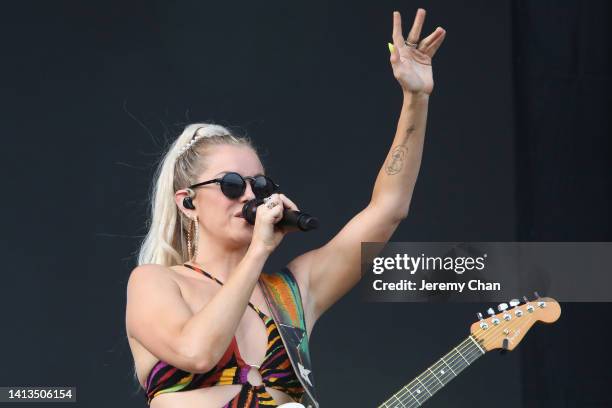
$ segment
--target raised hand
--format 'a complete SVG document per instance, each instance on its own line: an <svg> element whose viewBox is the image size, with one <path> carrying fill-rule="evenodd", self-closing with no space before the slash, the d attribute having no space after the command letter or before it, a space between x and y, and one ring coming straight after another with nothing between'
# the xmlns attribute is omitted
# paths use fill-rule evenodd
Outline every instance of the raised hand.
<svg viewBox="0 0 612 408"><path fill-rule="evenodd" d="M443 28L438 27L427 37L419 41L426 12L424 9L418 8L410 33L405 41L402 32L401 14L396 10L393 14L393 44L388 44L391 52L390 60L394 75L400 84L404 92L431 94L434 85L431 62L434 55L444 40L446 32Z"/></svg>

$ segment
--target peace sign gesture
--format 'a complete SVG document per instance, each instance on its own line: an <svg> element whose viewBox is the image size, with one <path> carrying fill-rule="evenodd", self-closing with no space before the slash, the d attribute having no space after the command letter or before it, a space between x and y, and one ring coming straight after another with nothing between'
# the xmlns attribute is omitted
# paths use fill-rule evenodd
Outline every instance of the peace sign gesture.
<svg viewBox="0 0 612 408"><path fill-rule="evenodd" d="M388 44L391 52L390 60L394 76L400 84L404 92L430 94L434 86L431 62L434 55L444 40L446 32L443 28L438 27L427 37L419 41L426 11L420 7L417 12L407 40L404 40L402 32L401 15L397 10L393 14L393 44Z"/></svg>

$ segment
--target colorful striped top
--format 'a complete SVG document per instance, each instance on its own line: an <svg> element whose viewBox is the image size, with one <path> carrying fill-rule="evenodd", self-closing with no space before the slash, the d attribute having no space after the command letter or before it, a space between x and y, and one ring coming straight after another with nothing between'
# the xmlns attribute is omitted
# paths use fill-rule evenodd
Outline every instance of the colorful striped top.
<svg viewBox="0 0 612 408"><path fill-rule="evenodd" d="M174 367L163 361L158 361L154 366L145 381L147 405L155 396L165 393L191 390L218 385L239 384L243 385L240 392L222 408L247 408L263 406L274 407L278 405L267 391L266 387L277 389L286 393L296 401L299 401L305 391L297 378L279 334L278 329L273 319L262 312L249 301L249 306L257 313L265 324L268 335L268 341L265 358L258 370L262 378L262 384L255 386L247 382L247 375L251 368L257 368L246 363L241 356L234 336L227 350L216 366L206 373L190 373ZM224 284L200 268L187 264L183 265L200 273L222 285Z"/></svg>

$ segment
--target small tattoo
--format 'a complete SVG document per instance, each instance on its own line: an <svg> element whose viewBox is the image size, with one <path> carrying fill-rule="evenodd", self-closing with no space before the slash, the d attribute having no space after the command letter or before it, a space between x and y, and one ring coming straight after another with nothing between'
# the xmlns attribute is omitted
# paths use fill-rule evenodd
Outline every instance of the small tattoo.
<svg viewBox="0 0 612 408"><path fill-rule="evenodd" d="M403 167L407 150L403 145L399 145L392 150L390 159L386 166L385 165L385 170L387 174L392 175L399 173Z"/></svg>
<svg viewBox="0 0 612 408"><path fill-rule="evenodd" d="M401 144L404 145L406 144L411 134L415 132L416 128L414 124L412 124L407 128L406 133L406 134Z"/></svg>

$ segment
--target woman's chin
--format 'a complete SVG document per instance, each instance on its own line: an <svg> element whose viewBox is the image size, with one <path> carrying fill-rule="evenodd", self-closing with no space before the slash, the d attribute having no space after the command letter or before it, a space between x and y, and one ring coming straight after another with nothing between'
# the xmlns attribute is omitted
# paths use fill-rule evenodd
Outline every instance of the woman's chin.
<svg viewBox="0 0 612 408"><path fill-rule="evenodd" d="M239 225L235 227L239 234L242 236L248 237L250 243L250 239L252 235L254 226L249 223L245 220L241 218L237 218L237 222Z"/></svg>
<svg viewBox="0 0 612 408"><path fill-rule="evenodd" d="M251 230L252 232L253 227L250 223L243 218L241 217L234 217L241 228Z"/></svg>

